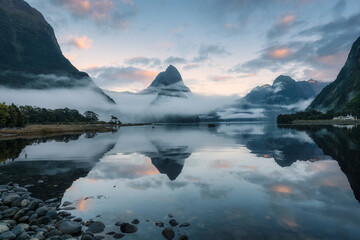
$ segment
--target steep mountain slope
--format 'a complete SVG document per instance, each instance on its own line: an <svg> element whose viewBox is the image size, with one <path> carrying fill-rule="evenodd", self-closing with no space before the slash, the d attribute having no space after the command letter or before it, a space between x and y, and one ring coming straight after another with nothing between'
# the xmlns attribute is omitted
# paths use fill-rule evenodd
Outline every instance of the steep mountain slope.
<svg viewBox="0 0 360 240"><path fill-rule="evenodd" d="M23 0L0 0L0 86L18 89L40 89L63 88L72 88L89 87L99 94L106 98L110 102L114 102L97 87L88 74L77 70L63 55L56 39L53 28L48 24L40 12L33 8Z"/></svg>
<svg viewBox="0 0 360 240"><path fill-rule="evenodd" d="M360 36L353 44L350 52L346 62L344 66L341 70L335 81L330 84L325 88L321 92L314 100L306 110L316 110L320 111L325 112L329 110L342 111L346 106L360 91Z"/></svg>
<svg viewBox="0 0 360 240"><path fill-rule="evenodd" d="M186 97L185 93L189 93L191 92L189 88L185 85L181 76L179 72L173 65L169 65L166 70L166 71L159 73L155 80L151 83L149 87L141 92L143 94L158 94L159 96L180 97Z"/></svg>
<svg viewBox="0 0 360 240"><path fill-rule="evenodd" d="M294 104L299 101L308 99L313 98L317 95L326 84L314 80L304 81L296 81L290 77L281 75L274 80L273 85L265 85L254 88L251 92L244 97L244 98L248 103L264 105L285 105Z"/></svg>

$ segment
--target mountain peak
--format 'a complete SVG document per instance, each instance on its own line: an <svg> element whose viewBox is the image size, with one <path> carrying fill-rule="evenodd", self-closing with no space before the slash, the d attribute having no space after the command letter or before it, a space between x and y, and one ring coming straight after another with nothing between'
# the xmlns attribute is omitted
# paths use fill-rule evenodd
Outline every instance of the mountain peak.
<svg viewBox="0 0 360 240"><path fill-rule="evenodd" d="M278 76L274 81L273 84L280 83L285 83L296 82L295 80L288 76L284 75L282 75Z"/></svg>
<svg viewBox="0 0 360 240"><path fill-rule="evenodd" d="M157 77L155 79L151 84L150 87L155 87L168 86L179 82L183 82L183 80L178 70L173 65L169 65L166 70L166 71L159 73Z"/></svg>

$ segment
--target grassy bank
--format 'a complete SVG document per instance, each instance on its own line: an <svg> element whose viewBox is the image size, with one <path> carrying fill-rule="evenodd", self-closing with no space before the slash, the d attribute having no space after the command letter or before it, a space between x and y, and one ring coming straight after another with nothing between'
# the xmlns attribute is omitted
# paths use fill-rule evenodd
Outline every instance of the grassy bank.
<svg viewBox="0 0 360 240"><path fill-rule="evenodd" d="M6 128L0 129L0 139L16 138L23 137L30 137L51 136L63 134L70 134L92 132L109 132L116 131L116 127L136 126L145 125L150 125L142 123L140 124L123 124L119 125L105 124L60 124L38 125L29 125L23 128Z"/></svg>

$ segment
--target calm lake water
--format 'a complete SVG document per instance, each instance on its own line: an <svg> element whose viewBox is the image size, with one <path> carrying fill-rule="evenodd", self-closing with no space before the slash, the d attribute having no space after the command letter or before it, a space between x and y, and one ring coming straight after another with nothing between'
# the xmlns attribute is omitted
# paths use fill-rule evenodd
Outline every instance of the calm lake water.
<svg viewBox="0 0 360 240"><path fill-rule="evenodd" d="M190 227L176 228L176 233L185 233L192 239L360 239L360 128L317 127L279 128L275 125L255 123L231 123L209 128L205 125L168 125L132 127L125 127L114 133L72 135L39 139L8 140L0 142L0 158L3 162L0 167L0 185L10 181L29 186L33 196L45 200L53 198L74 202L75 209L71 213L86 220L90 219L99 220L106 224L106 232L120 230L113 224L118 221L132 221L135 217L140 220L139 231L122 239L163 239L160 228L154 226L155 220L168 224L170 212L179 223L190 222Z"/></svg>

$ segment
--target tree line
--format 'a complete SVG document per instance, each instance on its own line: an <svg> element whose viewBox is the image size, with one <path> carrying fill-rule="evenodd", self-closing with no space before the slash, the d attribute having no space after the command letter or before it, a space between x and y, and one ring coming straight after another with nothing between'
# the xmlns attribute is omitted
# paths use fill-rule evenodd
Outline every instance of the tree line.
<svg viewBox="0 0 360 240"><path fill-rule="evenodd" d="M43 124L66 123L99 123L99 115L92 111L87 111L82 115L78 110L66 108L56 109L50 109L28 106L21 106L19 107L14 104L8 105L4 103L0 103L0 128L7 127L13 128L14 127L23 127L29 124ZM121 124L118 118L112 115L110 123L115 124Z"/></svg>

